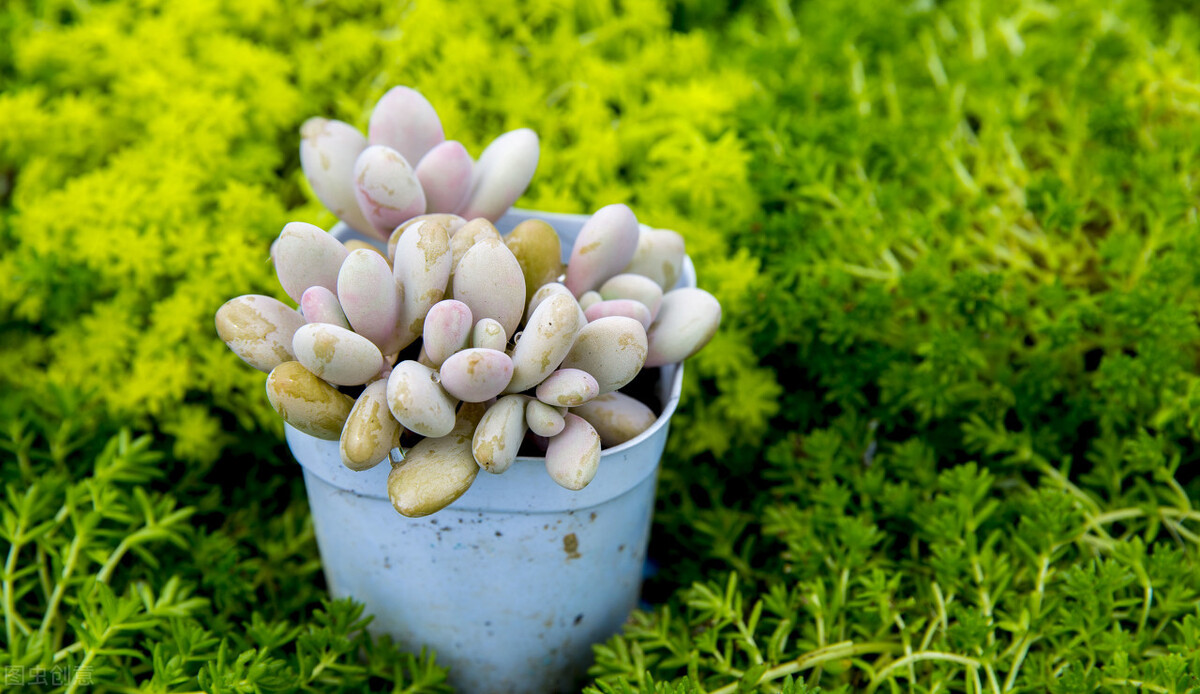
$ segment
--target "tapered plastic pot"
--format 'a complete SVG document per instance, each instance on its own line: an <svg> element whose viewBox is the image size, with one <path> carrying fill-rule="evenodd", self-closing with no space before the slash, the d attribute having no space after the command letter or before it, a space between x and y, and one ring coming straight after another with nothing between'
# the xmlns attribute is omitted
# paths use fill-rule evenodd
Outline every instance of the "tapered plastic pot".
<svg viewBox="0 0 1200 694"><path fill-rule="evenodd" d="M387 496L388 462L358 473L341 465L337 441L322 441L288 426L285 434L292 453L301 465L328 589L334 597L354 597L374 618L368 630L390 635L401 647L415 651L425 645L436 651L439 664L450 666L450 682L461 692L472 694L548 693L578 689L592 660L591 646L617 633L638 601L649 535L659 464L681 389L682 365L663 366L656 390L660 415L651 428L627 443L603 451L596 477L578 493L561 488L549 478L541 458L520 458L500 476L481 471L470 489L450 506L430 516L411 520L396 513ZM512 210L496 224L503 234L529 217L547 220L561 234L565 256L587 217ZM680 286L695 286L693 265L685 258ZM343 225L333 231L340 239L359 237Z"/></svg>

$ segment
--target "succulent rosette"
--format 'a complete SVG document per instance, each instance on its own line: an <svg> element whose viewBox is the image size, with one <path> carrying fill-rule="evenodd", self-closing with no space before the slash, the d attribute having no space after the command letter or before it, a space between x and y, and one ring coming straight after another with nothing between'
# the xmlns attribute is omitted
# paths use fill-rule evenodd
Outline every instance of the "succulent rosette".
<svg viewBox="0 0 1200 694"><path fill-rule="evenodd" d="M525 220L504 237L493 225L527 188L537 164L538 140L531 130L518 130L499 136L475 162L458 143L445 140L439 119L427 100L414 90L398 86L383 96L371 117L368 138L345 123L315 118L304 123L300 158L317 198L351 228L378 239L380 247L341 241L312 224L286 224L270 253L283 289L299 308L266 296L248 295L229 300L216 314L217 334L247 364L267 373L267 398L286 423L313 437L338 441L343 464L361 471L391 459L393 449L404 451L388 478L388 494L398 512L415 517L437 512L466 492L480 470L499 475L511 466L523 448L543 451L548 475L565 489L582 490L597 473L602 449L620 445L648 429L658 416L650 406L623 391L645 369L683 361L707 344L718 328L722 309L713 295L696 288L676 288L685 255L684 239L676 232L644 228L625 204L598 209L582 227L565 265L558 233L546 221Z"/></svg>
<svg viewBox="0 0 1200 694"><path fill-rule="evenodd" d="M432 105L419 92L401 85L386 92L371 113L367 136L345 122L315 117L302 124L300 154L302 169L316 197L343 222L363 234L386 241L399 224L425 213L451 213L467 219L484 218L496 222L527 188L536 169L540 150L537 135L530 129L518 129L498 136L475 162L461 143L445 139L443 127Z"/></svg>

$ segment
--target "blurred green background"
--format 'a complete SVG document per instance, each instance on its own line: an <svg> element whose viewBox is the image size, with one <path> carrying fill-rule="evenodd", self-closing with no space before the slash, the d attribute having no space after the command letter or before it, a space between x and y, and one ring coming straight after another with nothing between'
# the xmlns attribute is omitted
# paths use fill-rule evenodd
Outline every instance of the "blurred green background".
<svg viewBox="0 0 1200 694"><path fill-rule="evenodd" d="M256 373L227 351L212 329L216 307L238 293L280 294L266 250L286 221L334 222L306 190L298 160L298 124L316 114L364 126L375 99L397 83L421 90L472 155L503 130L532 126L542 137L542 161L521 207L578 213L625 201L643 222L683 233L703 286L722 300L726 316L716 340L692 360L661 478L645 598L653 606L597 652L593 692L1015 691L1200 691L1199 326L1200 16L1191 3L1076 0L1057 2L782 0L543 0L517 3L233 0L95 2L12 0L0 7L0 372L4 667L74 672L44 687L62 691L445 691L444 673L429 654L402 654L363 635L355 605L326 601L302 484Z"/></svg>

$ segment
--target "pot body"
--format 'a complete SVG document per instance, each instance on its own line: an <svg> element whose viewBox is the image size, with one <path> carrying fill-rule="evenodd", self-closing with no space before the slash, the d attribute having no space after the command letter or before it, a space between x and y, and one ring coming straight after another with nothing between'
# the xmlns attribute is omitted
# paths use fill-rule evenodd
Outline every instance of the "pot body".
<svg viewBox="0 0 1200 694"><path fill-rule="evenodd" d="M577 690L592 660L591 646L617 633L638 600L654 502L658 466L681 389L682 365L663 366L657 388L661 414L652 427L635 439L603 452L596 478L584 489L575 493L558 486L547 475L542 458L520 458L501 476L481 471L471 488L450 506L426 518L409 519L396 513L386 495L387 462L358 473L341 465L337 441L322 441L286 426L286 439L303 472L324 571L331 595L359 600L374 618L368 630L389 635L405 650L434 649L439 663L450 667L450 683L464 693L507 694ZM562 236L566 255L586 217L512 210L496 225L504 234L522 220L535 217L550 222ZM680 286L695 286L694 270L686 259ZM333 232L344 240L355 234L344 227Z"/></svg>

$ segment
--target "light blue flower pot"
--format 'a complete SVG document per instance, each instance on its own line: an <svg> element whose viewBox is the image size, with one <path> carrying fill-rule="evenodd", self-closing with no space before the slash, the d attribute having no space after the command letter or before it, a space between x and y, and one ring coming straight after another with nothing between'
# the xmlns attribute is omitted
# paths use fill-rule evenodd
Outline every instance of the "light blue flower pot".
<svg viewBox="0 0 1200 694"><path fill-rule="evenodd" d="M542 459L521 457L502 476L481 472L468 492L444 510L422 519L400 517L387 498L387 463L359 473L342 466L336 441L319 440L287 426L286 439L303 472L326 579L333 597L350 596L363 603L374 618L369 631L390 635L405 649L433 648L440 664L449 666L451 683L461 692L473 694L544 693L577 690L592 660L591 646L617 633L638 601L649 535L659 463L681 390L682 365L664 366L657 390L662 412L651 428L629 442L604 451L594 481L577 493L558 486L547 476ZM503 234L528 217L546 220L560 232L566 256L586 217L512 210L496 224ZM695 286L694 268L686 258L680 286ZM355 233L344 227L333 232L344 240Z"/></svg>

